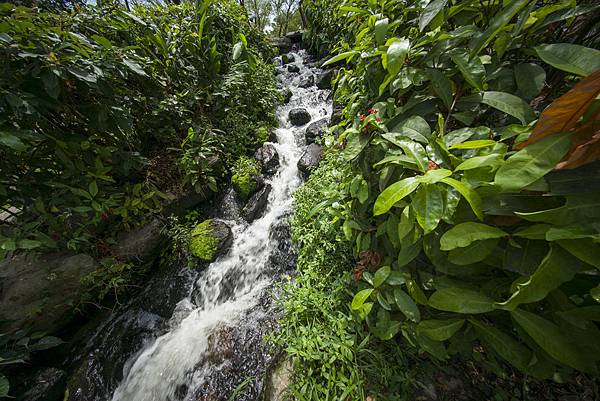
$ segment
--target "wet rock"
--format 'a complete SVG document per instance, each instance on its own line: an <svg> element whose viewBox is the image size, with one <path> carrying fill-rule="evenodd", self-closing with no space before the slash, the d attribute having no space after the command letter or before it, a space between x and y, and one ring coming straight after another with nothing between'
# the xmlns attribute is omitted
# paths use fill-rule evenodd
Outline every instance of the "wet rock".
<svg viewBox="0 0 600 401"><path fill-rule="evenodd" d="M272 188L270 184L266 184L250 198L242 211L242 214L246 221L251 222L256 219L260 217L264 212L267 205L268 197Z"/></svg>
<svg viewBox="0 0 600 401"><path fill-rule="evenodd" d="M300 71L300 67L294 64L289 64L287 68L290 73L299 73Z"/></svg>
<svg viewBox="0 0 600 401"><path fill-rule="evenodd" d="M293 364L291 358L286 356L281 358L273 367L267 380L265 391L265 401L285 401L289 399L286 396L286 391L291 383L293 372Z"/></svg>
<svg viewBox="0 0 600 401"><path fill-rule="evenodd" d="M96 270L98 265L91 256L83 254L74 254L69 252L46 253L38 253L22 254L6 260L0 263L0 310L1 332L10 331L30 325L36 331L55 332L64 327L76 314L75 307L89 291L88 287L82 283L82 279Z"/></svg>
<svg viewBox="0 0 600 401"><path fill-rule="evenodd" d="M308 88L314 85L315 83L315 79L314 75L310 74L302 79L299 84L298 86L302 88Z"/></svg>
<svg viewBox="0 0 600 401"><path fill-rule="evenodd" d="M303 174L306 178L310 173L310 172L318 166L321 160L322 156L322 147L319 145L313 143L308 146L298 162L298 168Z"/></svg>
<svg viewBox="0 0 600 401"><path fill-rule="evenodd" d="M284 65L295 62L295 58L293 54L283 54L282 57L282 64Z"/></svg>
<svg viewBox="0 0 600 401"><path fill-rule="evenodd" d="M293 95L292 91L290 89L286 89L281 91L282 96L285 104L289 103Z"/></svg>
<svg viewBox="0 0 600 401"><path fill-rule="evenodd" d="M223 221L215 219L208 219L197 225L191 233L190 246L190 251L193 255L202 260L208 262L212 262L219 256L228 250L232 242L232 235L231 228Z"/></svg>
<svg viewBox="0 0 600 401"><path fill-rule="evenodd" d="M308 144L314 143L317 138L321 137L325 134L328 123L328 118L324 118L317 121L311 123L307 128L305 132L305 137L307 145Z"/></svg>
<svg viewBox="0 0 600 401"><path fill-rule="evenodd" d="M302 39L303 33L302 31L296 31L294 32L290 32L285 35L285 37L291 41L293 43L297 44L301 43Z"/></svg>
<svg viewBox="0 0 600 401"><path fill-rule="evenodd" d="M137 229L123 233L117 239L117 245L113 250L113 254L117 259L132 262L146 262L157 256L161 249L161 244L166 238L163 232L163 223L157 219L153 219L151 222Z"/></svg>
<svg viewBox="0 0 600 401"><path fill-rule="evenodd" d="M62 401L66 384L66 373L62 370L50 367L48 368L44 368L35 373L32 377L26 380L26 383L20 383L21 385L26 386L26 390L18 398L19 401Z"/></svg>
<svg viewBox="0 0 600 401"><path fill-rule="evenodd" d="M295 108L289 111L288 117L291 123L296 126L301 126L306 124L311 121L311 116L309 112L304 108Z"/></svg>
<svg viewBox="0 0 600 401"><path fill-rule="evenodd" d="M316 80L316 86L320 89L331 89L332 79L335 71L330 69L323 72L319 74Z"/></svg>
<svg viewBox="0 0 600 401"><path fill-rule="evenodd" d="M279 54L284 54L289 52L292 48L293 43L290 39L285 37L280 37L282 38L276 38L271 40L271 44L279 50Z"/></svg>
<svg viewBox="0 0 600 401"><path fill-rule="evenodd" d="M256 151L254 156L261 164L263 173L267 174L271 174L275 173L279 165L279 156L277 151L273 145L268 143L265 143Z"/></svg>

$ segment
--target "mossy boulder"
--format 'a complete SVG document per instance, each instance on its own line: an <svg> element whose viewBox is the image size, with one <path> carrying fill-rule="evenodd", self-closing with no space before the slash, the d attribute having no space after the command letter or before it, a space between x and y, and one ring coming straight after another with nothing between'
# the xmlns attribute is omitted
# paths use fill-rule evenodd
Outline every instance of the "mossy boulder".
<svg viewBox="0 0 600 401"><path fill-rule="evenodd" d="M248 157L241 157L236 163L233 169L235 173L232 177L232 183L236 192L244 201L248 199L257 188L258 184L256 178L261 175L262 168L261 164L256 160Z"/></svg>
<svg viewBox="0 0 600 401"><path fill-rule="evenodd" d="M191 233L190 246L190 251L192 255L206 262L212 262L221 254L228 249L232 241L232 235L230 227L225 223L219 220L209 219L197 225Z"/></svg>

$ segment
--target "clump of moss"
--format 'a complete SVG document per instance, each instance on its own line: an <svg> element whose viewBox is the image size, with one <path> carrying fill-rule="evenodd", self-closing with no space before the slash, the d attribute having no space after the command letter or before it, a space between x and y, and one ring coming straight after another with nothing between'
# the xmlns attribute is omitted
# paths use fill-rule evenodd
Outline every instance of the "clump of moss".
<svg viewBox="0 0 600 401"><path fill-rule="evenodd" d="M263 127L259 127L256 131L256 139L258 144L262 144L268 140L269 138L269 131L267 127L261 126Z"/></svg>
<svg viewBox="0 0 600 401"><path fill-rule="evenodd" d="M232 177L232 183L236 191L242 199L246 200L249 196L256 188L257 184L252 178L261 174L261 166L259 162L248 157L242 156L235 164L233 170L235 173Z"/></svg>
<svg viewBox="0 0 600 401"><path fill-rule="evenodd" d="M214 236L213 231L212 220L209 219L197 225L191 233L191 240L190 238L189 248L192 255L202 260L211 261L214 259L216 252L218 248L219 240Z"/></svg>

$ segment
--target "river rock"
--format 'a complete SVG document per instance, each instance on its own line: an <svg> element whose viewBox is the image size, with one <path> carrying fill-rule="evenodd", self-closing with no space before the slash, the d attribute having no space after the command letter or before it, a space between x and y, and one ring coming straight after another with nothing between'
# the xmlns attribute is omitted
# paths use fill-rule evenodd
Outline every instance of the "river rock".
<svg viewBox="0 0 600 401"><path fill-rule="evenodd" d="M281 358L271 369L267 380L265 392L265 401L287 401L288 399L286 392L291 383L293 372L293 364L291 358L286 356Z"/></svg>
<svg viewBox="0 0 600 401"><path fill-rule="evenodd" d="M294 64L289 64L287 68L290 73L299 73L300 71L300 67Z"/></svg>
<svg viewBox="0 0 600 401"><path fill-rule="evenodd" d="M303 174L306 178L310 173L310 172L318 166L321 160L322 156L322 146L313 143L308 145L305 151L298 162L298 168Z"/></svg>
<svg viewBox="0 0 600 401"><path fill-rule="evenodd" d="M316 86L320 89L331 89L332 80L334 72L334 71L330 69L323 72L319 74L316 80Z"/></svg>
<svg viewBox="0 0 600 401"><path fill-rule="evenodd" d="M30 325L36 331L42 331L50 333L56 332L65 326L75 315L75 308L89 289L81 280L85 277L95 271L98 265L91 256L84 254L74 254L70 252L58 252L56 253L35 253L21 254L0 263L0 319L1 323L0 332L10 331Z"/></svg>
<svg viewBox="0 0 600 401"><path fill-rule="evenodd" d="M223 221L216 219L208 219L197 225L191 233L190 246L191 253L198 258L206 262L213 262L219 256L228 250L232 242L232 234L230 226Z"/></svg>
<svg viewBox="0 0 600 401"><path fill-rule="evenodd" d="M313 74L310 74L302 79L299 84L298 86L302 88L308 88L314 85L315 83L315 79Z"/></svg>
<svg viewBox="0 0 600 401"><path fill-rule="evenodd" d="M288 116L291 123L296 126L301 126L306 124L311 121L311 116L309 112L304 108L295 108L291 110L290 111L288 115Z"/></svg>
<svg viewBox="0 0 600 401"><path fill-rule="evenodd" d="M325 134L328 123L328 118L324 118L317 121L311 123L307 128L305 132L305 137L307 145L308 144L314 143L317 138L321 137Z"/></svg>
<svg viewBox="0 0 600 401"><path fill-rule="evenodd" d="M25 383L20 383L20 385L26 386L26 390L18 398L19 401L61 401L63 400L66 383L66 373L62 370L50 367L48 368L43 368L37 372Z"/></svg>
<svg viewBox="0 0 600 401"><path fill-rule="evenodd" d="M291 42L296 44L301 43L302 39L303 33L302 31L297 31L293 32L289 32L284 36L291 41Z"/></svg>
<svg viewBox="0 0 600 401"><path fill-rule="evenodd" d="M289 89L285 89L281 91L281 94L283 98L284 103L287 104L291 99L293 95L292 91Z"/></svg>
<svg viewBox="0 0 600 401"><path fill-rule="evenodd" d="M265 143L256 151L254 156L261 164L263 173L270 174L275 173L279 165L279 156L277 151L273 145L269 143Z"/></svg>
<svg viewBox="0 0 600 401"><path fill-rule="evenodd" d="M293 54L283 54L282 57L282 64L284 65L295 62L295 58Z"/></svg>
<svg viewBox="0 0 600 401"><path fill-rule="evenodd" d="M284 54L289 52L292 48L292 42L289 38L283 37L279 38L275 38L271 40L271 44L278 49L279 53L280 54Z"/></svg>
<svg viewBox="0 0 600 401"><path fill-rule="evenodd" d="M268 197L272 188L270 184L265 184L262 188L253 195L248 201L242 211L242 215L246 221L251 222L256 219L260 217L264 212L267 205Z"/></svg>
<svg viewBox="0 0 600 401"><path fill-rule="evenodd" d="M147 224L141 227L128 232L123 233L118 236L117 243L118 245L114 247L113 252L114 257L120 260L132 262L145 262L149 261L161 251L161 243L166 239L163 229L164 225L159 219L154 219Z"/></svg>

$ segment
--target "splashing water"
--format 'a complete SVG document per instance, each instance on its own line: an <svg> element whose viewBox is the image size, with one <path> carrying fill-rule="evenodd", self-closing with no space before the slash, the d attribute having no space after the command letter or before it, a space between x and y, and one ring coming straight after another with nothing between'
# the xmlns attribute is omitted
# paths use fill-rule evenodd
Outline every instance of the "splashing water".
<svg viewBox="0 0 600 401"><path fill-rule="evenodd" d="M301 72L296 74L289 73L285 66L278 67L278 79L282 85L292 90L293 96L289 103L278 108L277 113L280 127L276 131L277 141L274 145L279 155L280 166L276 174L268 181L272 187L264 215L249 225L240 219L228 220L234 239L230 251L208 267L198 278L189 296L179 302L169 322L167 331L152 341L125 364L124 377L112 396L112 401L146 401L197 400L202 389L208 385L212 373L221 369L224 362L211 362L210 352L211 342L218 341L218 333L228 329L257 325L269 311L261 300L272 286L276 276L268 266L271 255L278 246L279 239L271 234L275 227L288 216L292 206L292 193L302 182L296 165L303 152L305 127L293 127L287 120L289 110L296 107L305 107L310 113L313 121L326 117L331 114L331 104L327 99L330 92L318 90L315 86L304 88L298 87L304 78L315 73L315 68L310 68L305 65L306 54L302 51L294 55Z"/></svg>

